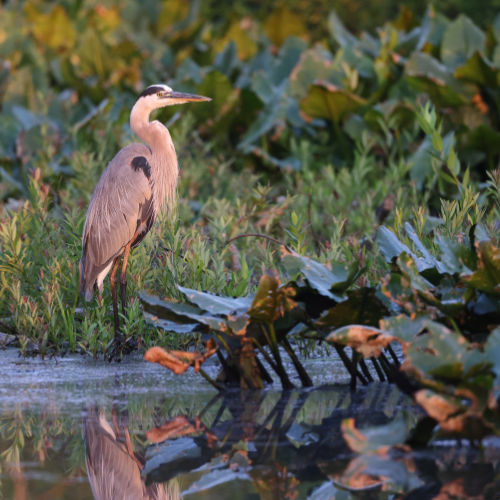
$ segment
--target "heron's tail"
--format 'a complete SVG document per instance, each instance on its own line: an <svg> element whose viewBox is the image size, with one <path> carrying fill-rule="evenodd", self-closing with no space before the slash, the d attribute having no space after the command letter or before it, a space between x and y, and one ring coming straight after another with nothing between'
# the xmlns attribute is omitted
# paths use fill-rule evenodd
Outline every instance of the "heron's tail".
<svg viewBox="0 0 500 500"><path fill-rule="evenodd" d="M92 300L94 289L94 283L87 283L85 279L85 254L83 254L79 264L80 274L80 293L84 298L88 302Z"/></svg>

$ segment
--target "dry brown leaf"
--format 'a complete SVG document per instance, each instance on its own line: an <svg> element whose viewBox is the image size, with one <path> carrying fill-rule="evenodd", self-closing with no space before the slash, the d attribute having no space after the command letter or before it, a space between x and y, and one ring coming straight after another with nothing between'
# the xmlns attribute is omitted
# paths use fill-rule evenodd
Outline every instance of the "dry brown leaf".
<svg viewBox="0 0 500 500"><path fill-rule="evenodd" d="M171 370L176 374L182 374L191 366L193 366L195 372L198 372L203 362L215 353L217 348L212 338L206 344L206 352L203 354L197 351L190 352L184 351L175 351L177 350L168 351L160 347L152 347L144 354L144 359L152 363L157 363Z"/></svg>

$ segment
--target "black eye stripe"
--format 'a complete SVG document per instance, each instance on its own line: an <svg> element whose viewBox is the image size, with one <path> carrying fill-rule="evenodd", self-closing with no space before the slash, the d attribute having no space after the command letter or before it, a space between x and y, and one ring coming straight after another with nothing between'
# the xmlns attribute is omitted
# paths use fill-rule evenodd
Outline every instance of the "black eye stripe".
<svg viewBox="0 0 500 500"><path fill-rule="evenodd" d="M165 92L165 89L162 87L156 86L152 86L150 87L149 87L142 92L139 97L144 97L149 95L161 93Z"/></svg>

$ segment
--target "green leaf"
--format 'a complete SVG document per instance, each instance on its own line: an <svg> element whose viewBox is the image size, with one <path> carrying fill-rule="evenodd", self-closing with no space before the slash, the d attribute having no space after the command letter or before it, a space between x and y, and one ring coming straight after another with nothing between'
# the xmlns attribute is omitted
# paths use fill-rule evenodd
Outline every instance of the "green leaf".
<svg viewBox="0 0 500 500"><path fill-rule="evenodd" d="M310 286L321 294L334 300L340 301L346 298L336 294L335 292L339 292L343 293L352 283L355 279L359 270L357 266L353 266L349 268L341 264L337 263L332 264L332 271L317 261L295 254L286 254L282 259L286 269L293 273L299 270L304 276Z"/></svg>
<svg viewBox="0 0 500 500"><path fill-rule="evenodd" d="M194 290L177 285L177 287L185 296L188 301L198 307L202 310L211 314L230 316L245 312L248 310L252 303L254 296L248 296L236 298L220 296L211 293Z"/></svg>
<svg viewBox="0 0 500 500"><path fill-rule="evenodd" d="M441 60L448 66L454 68L464 65L469 58L473 56L474 52L483 52L485 48L485 33L473 23L469 18L462 14L453 22L448 26L444 34L441 47Z"/></svg>
<svg viewBox="0 0 500 500"><path fill-rule="evenodd" d="M321 329L334 327L337 328L351 324L358 324L376 326L384 314L388 314L388 312L377 296L375 288L369 288L365 287L348 293L348 299L335 305L320 316L320 318L315 322L315 326Z"/></svg>
<svg viewBox="0 0 500 500"><path fill-rule="evenodd" d="M402 314L401 315L384 318L380 323L380 328L384 331L404 342L412 342L422 331L425 328L426 322L430 319L426 316L419 316L410 318L409 316Z"/></svg>
<svg viewBox="0 0 500 500"><path fill-rule="evenodd" d="M469 286L485 292L500 296L500 250L490 241L482 241L475 244L478 258L477 269L474 273L470 274L462 275L462 278Z"/></svg>
<svg viewBox="0 0 500 500"><path fill-rule="evenodd" d="M337 15L333 10L328 17L328 26L330 33L337 42L341 47L354 47L358 45L358 40L346 29Z"/></svg>
<svg viewBox="0 0 500 500"><path fill-rule="evenodd" d="M475 85L470 84L456 80L454 77L451 69L444 65L427 53L417 52L413 52L407 61L405 67L405 73L410 83L419 91L426 92L437 105L442 106L458 106L470 102L477 91Z"/></svg>
<svg viewBox="0 0 500 500"><path fill-rule="evenodd" d="M144 292L140 292L139 297L145 311L160 319L177 322L183 324L192 324L194 321L211 329L218 331L227 331L227 326L223 319L202 314L200 309L189 304L172 302L162 300L158 297L150 295Z"/></svg>
<svg viewBox="0 0 500 500"><path fill-rule="evenodd" d="M376 240L380 250L386 261L390 263L394 258L398 257L401 253L405 252L409 255L413 255L409 248L398 239L394 232L386 227L382 226L378 230Z"/></svg>
<svg viewBox="0 0 500 500"><path fill-rule="evenodd" d="M368 103L365 99L351 92L324 81L319 81L310 87L308 94L301 102L300 106L302 110L311 117L318 118L324 118L338 123L349 114L361 108Z"/></svg>
<svg viewBox="0 0 500 500"><path fill-rule="evenodd" d="M499 72L487 61L483 55L476 51L465 63L465 64L457 68L454 73L455 78L465 80L484 86L488 86L494 88L498 88L498 82Z"/></svg>

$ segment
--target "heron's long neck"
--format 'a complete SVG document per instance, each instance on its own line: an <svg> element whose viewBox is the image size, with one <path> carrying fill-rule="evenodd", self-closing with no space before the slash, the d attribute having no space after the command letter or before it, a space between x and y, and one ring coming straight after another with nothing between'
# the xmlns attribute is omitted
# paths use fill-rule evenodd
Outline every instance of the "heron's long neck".
<svg viewBox="0 0 500 500"><path fill-rule="evenodd" d="M149 117L151 110L147 109L138 101L132 109L130 117L130 124L132 129L142 141L148 145L151 151L151 163L154 201L155 211L159 212L165 202L170 208L174 201L178 176L178 168L177 159L174 146L168 129L158 121L149 122Z"/></svg>

